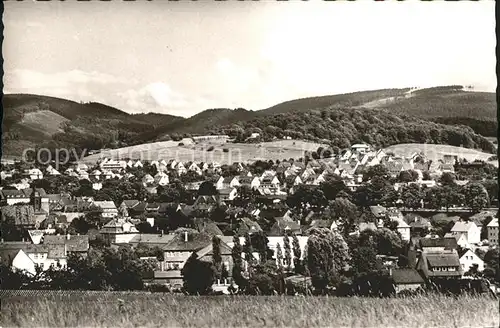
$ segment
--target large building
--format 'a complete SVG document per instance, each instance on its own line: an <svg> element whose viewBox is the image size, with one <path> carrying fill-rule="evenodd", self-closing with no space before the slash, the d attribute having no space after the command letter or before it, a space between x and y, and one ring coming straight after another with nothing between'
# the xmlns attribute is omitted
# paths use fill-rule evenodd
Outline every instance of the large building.
<svg viewBox="0 0 500 328"><path fill-rule="evenodd" d="M487 226L488 238L490 245L498 246L499 242L499 229L498 218L494 218Z"/></svg>

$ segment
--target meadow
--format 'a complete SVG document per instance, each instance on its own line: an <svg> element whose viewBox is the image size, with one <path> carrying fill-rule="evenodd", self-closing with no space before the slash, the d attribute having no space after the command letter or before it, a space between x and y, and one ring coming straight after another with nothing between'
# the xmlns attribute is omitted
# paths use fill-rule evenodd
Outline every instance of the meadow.
<svg viewBox="0 0 500 328"><path fill-rule="evenodd" d="M102 158L109 157L114 159L121 158L128 158L146 160L177 159L175 160L185 162L191 161L198 162L217 162L221 164L231 164L234 162L243 162L255 160L280 160L292 158L296 159L304 156L304 151L315 151L321 146L325 147L327 145L312 142L297 140L282 140L270 142L254 143L226 143L218 141L206 141L195 143L190 142L186 139L178 142L170 141L166 141L139 145L104 151L98 154L88 156L83 158L83 162L89 163L93 163Z"/></svg>
<svg viewBox="0 0 500 328"><path fill-rule="evenodd" d="M3 296L0 320L1 327L178 327L498 327L500 323L498 301L487 297L463 296L455 298L441 295L419 296L404 298L359 298L280 296L226 296L202 297L166 294L101 292L95 294L56 296Z"/></svg>

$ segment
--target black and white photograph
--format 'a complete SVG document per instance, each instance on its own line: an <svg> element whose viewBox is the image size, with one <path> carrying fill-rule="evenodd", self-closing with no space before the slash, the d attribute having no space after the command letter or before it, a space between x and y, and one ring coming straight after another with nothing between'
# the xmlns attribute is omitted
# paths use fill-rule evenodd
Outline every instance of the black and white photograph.
<svg viewBox="0 0 500 328"><path fill-rule="evenodd" d="M0 187L0 327L493 327L500 327L500 289L497 82L495 1L275 1L200 0L74 1L3 1L3 64Z"/></svg>

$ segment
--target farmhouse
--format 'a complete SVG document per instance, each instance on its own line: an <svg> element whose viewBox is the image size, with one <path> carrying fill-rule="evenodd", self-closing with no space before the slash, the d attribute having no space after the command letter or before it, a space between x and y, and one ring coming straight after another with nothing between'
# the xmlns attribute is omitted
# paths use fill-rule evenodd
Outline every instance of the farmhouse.
<svg viewBox="0 0 500 328"><path fill-rule="evenodd" d="M467 249L460 252L459 253L459 259L461 267L463 271L463 272L467 272L476 265L477 271L482 272L484 269L484 261L471 250Z"/></svg>
<svg viewBox="0 0 500 328"><path fill-rule="evenodd" d="M452 226L451 233L455 236L456 236L460 234L464 234L466 239L467 243L472 244L478 244L480 241L480 237L481 231L474 222L470 221L457 221L453 227Z"/></svg>
<svg viewBox="0 0 500 328"><path fill-rule="evenodd" d="M390 272L395 288L396 293L398 293L405 290L414 291L424 286L424 281L422 277L417 270L410 268L402 268L400 269L392 269Z"/></svg>

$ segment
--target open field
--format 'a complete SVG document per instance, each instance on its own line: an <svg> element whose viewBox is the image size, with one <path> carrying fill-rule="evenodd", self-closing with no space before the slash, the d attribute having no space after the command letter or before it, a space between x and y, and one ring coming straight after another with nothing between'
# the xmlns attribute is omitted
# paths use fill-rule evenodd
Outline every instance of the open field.
<svg viewBox="0 0 500 328"><path fill-rule="evenodd" d="M278 160L303 157L305 151L313 151L317 150L319 146L326 146L318 143L296 140L284 140L254 144L238 143L226 143L219 141L206 141L194 144L188 144L187 140L178 142L170 141L151 143L117 149L105 151L98 154L88 156L83 159L84 162L92 163L101 158L108 157L115 159L122 158L128 158L146 160L176 159L178 161L213 162L217 162L221 164L230 164L234 162L243 162L256 160L260 159L265 160ZM212 146L213 150L207 151ZM223 151L227 148L227 152Z"/></svg>
<svg viewBox="0 0 500 328"><path fill-rule="evenodd" d="M0 320L0 325L6 327L134 327L224 327L395 327L499 327L498 301L489 298L466 296L455 298L435 295L406 298L394 298L386 299L372 298L304 297L270 296L266 297L244 296L191 297L180 295L128 293L105 293L100 296L61 296L11 297L3 298Z"/></svg>
<svg viewBox="0 0 500 328"><path fill-rule="evenodd" d="M495 155L493 154L485 153L477 150L465 148L446 145L430 144L400 144L386 147L383 151L392 152L396 155L403 156L409 156L413 154L422 152L430 159L434 161L442 159L444 155L452 155L467 159L467 161L482 160L488 162L488 158ZM491 161L490 163L498 167L498 161Z"/></svg>

